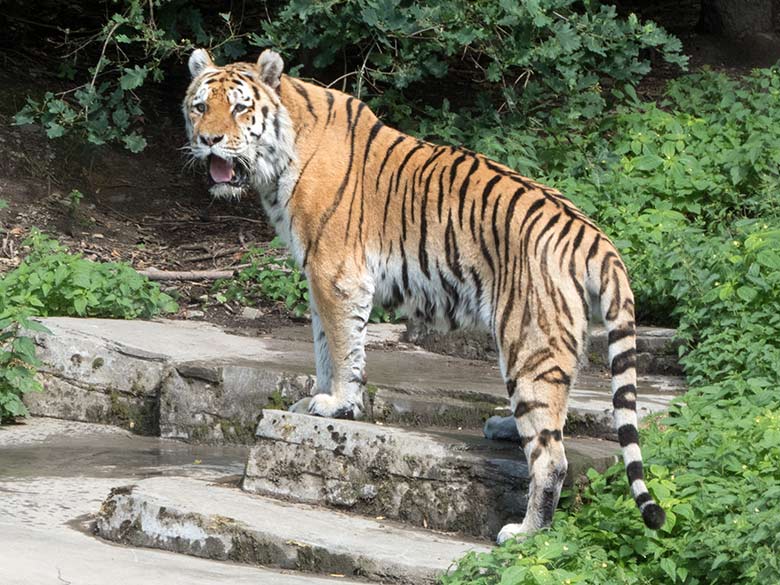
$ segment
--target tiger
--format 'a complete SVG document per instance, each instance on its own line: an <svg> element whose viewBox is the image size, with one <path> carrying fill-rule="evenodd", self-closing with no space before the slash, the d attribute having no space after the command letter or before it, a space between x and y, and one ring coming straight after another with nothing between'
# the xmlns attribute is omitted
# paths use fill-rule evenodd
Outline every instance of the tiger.
<svg viewBox="0 0 780 585"><path fill-rule="evenodd" d="M526 513L521 523L508 523L498 532L497 543L525 537L551 525L568 465L562 441L568 397L585 351L591 312L597 309L606 325L614 420L632 496L647 527L658 530L666 516L646 487L637 429L635 312L633 295L624 263L610 239L564 195L484 156L461 147L432 144L385 125L366 104L353 96L286 75L280 54L265 49L256 61L217 66L206 49L195 49L187 62L192 77L183 105L190 157L207 164L212 196L232 198L252 191L307 279L315 351L316 391L305 406L307 413L324 417L361 418L364 408L366 330L373 304L404 307L406 313L445 330L458 327L487 328L497 344L500 369L530 474Z"/></svg>

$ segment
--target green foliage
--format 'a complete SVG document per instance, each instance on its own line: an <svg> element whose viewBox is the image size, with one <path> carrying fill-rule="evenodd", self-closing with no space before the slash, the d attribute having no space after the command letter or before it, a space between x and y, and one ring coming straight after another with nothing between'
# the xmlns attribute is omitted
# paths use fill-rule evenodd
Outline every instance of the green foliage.
<svg viewBox="0 0 780 585"><path fill-rule="evenodd" d="M40 383L34 376L38 365L32 340L25 335L31 332L46 332L45 328L31 319L32 316L80 316L126 318L150 317L160 312L177 311L177 305L169 295L161 292L158 285L141 276L129 266L116 263L94 263L75 255L68 254L62 246L36 231L25 242L31 251L18 267L0 279L0 423L28 413L21 399L24 393L42 390Z"/></svg>
<svg viewBox="0 0 780 585"><path fill-rule="evenodd" d="M775 68L758 71L739 82L710 72L687 76L671 84L667 95L660 104L639 102L628 85L619 91L621 101L629 100L604 117L574 121L567 110L552 109L545 119L477 110L453 112L446 103L440 110L429 109L416 131L421 136L456 144L464 144L560 189L592 217L610 234L623 254L632 275L640 320L671 324L678 323L682 309L677 299L704 296L709 282L699 273L712 237L731 243L729 232L740 218L767 218L770 226L780 207L780 144L773 137L780 133L780 71Z"/></svg>
<svg viewBox="0 0 780 585"><path fill-rule="evenodd" d="M25 243L30 246L30 253L19 266L0 280L0 309L13 308L25 308L40 316L54 316L106 317L129 319L150 317L160 312L171 312L177 310L177 305L170 296L160 291L159 286L140 275L128 265L119 263L95 263L76 255L69 254L56 241L36 232L31 235Z"/></svg>
<svg viewBox="0 0 780 585"><path fill-rule="evenodd" d="M554 104L562 104L571 118L590 117L601 113L611 96L603 94L602 84L635 83L650 70L649 52L655 52L668 62L685 67L680 42L652 23L641 23L633 14L622 20L613 7L596 1L536 0L518 3L506 0L450 0L401 3L382 0L329 0L325 2L290 0L281 4L272 18L259 6L243 6L239 17L187 0L144 1L119 0L97 33L86 38L68 34L61 45L67 49L60 76L80 84L68 90L30 98L15 118L16 124L41 123L50 139L74 132L94 144L118 142L135 153L147 146L142 133L145 117L139 92L151 83L163 80L170 65L183 69L180 58L195 46L209 46L219 59L234 60L243 57L251 47L273 47L283 53L291 73L297 74L303 62L318 73L338 66L358 97L368 97L395 122L403 124L413 107L405 93L430 100L430 85L445 77L469 88L490 108L542 115ZM93 17L105 19L103 6ZM73 17L64 9L61 20ZM217 31L214 37L204 31Z"/></svg>
<svg viewBox="0 0 780 585"><path fill-rule="evenodd" d="M83 193L77 189L72 189L68 196L68 203L69 211L72 215L76 213L78 209L83 198Z"/></svg>
<svg viewBox="0 0 780 585"><path fill-rule="evenodd" d="M252 42L260 46L273 46L287 54L310 54L313 67L321 69L337 64L348 72L344 76L354 78L354 91L359 97L368 86L370 93L379 94L388 88L395 90L386 96L390 112L398 104L399 91L451 75L459 75L466 63L470 83L481 84L508 106L526 112L544 108L557 99L573 99L582 105L581 111L599 112L603 107L600 82L609 79L634 83L650 70L649 62L639 54L642 50L655 49L668 61L684 67L687 59L680 55L681 43L652 23L641 23L633 14L626 20L618 18L614 7L594 2L579 3L572 0L538 0L523 2L484 0L458 0L413 2L400 9L398 3L384 0L346 0L323 2L291 0L282 8L276 18L263 24L263 35L252 35Z"/></svg>
<svg viewBox="0 0 780 585"><path fill-rule="evenodd" d="M573 126L563 138L553 125L535 137L523 126L508 139L491 138L489 129L477 135L481 142L496 140L495 157L527 156L540 175L573 197L612 234L630 268L640 307L655 320L676 321L681 337L690 342L683 359L691 390L670 409L667 415L642 433L651 491L667 511L668 522L658 533L644 528L629 494L621 464L602 475L590 472L590 484L581 494L568 493L551 529L522 543L512 542L486 555L469 554L443 582L449 584L627 583L738 584L780 582L780 520L775 503L780 491L780 399L775 390L780 384L780 246L779 147L772 138L780 129L780 71L775 68L757 71L742 81L706 72L673 82L663 102L622 106L605 118Z"/></svg>
<svg viewBox="0 0 780 585"><path fill-rule="evenodd" d="M276 237L266 249L254 249L247 253L242 261L251 265L240 271L237 278L216 281L213 288L222 294L226 300L250 304L262 299L281 303L298 318L307 313L309 295L306 280L292 259L285 254L280 240Z"/></svg>
<svg viewBox="0 0 780 585"><path fill-rule="evenodd" d="M94 145L117 141L133 152L142 152L147 143L143 135L144 112L138 92L151 81L160 83L165 77L168 64L172 59L178 60L195 45L212 47L218 55L241 56L244 52L240 37L236 36L230 18L215 17L220 38L214 39L206 33L206 19L200 9L187 0L167 0L160 2L147 2L143 0L123 0L114 3L116 12L109 17L98 33L85 40L77 36L69 37L65 46L71 48L62 64L60 75L71 80L78 74L83 76L83 83L69 90L59 93L48 92L38 99L29 97L25 105L15 116L15 124L40 123L49 138L58 138L73 131ZM98 53L85 72L79 69L82 62L91 58L91 51Z"/></svg>
<svg viewBox="0 0 780 585"><path fill-rule="evenodd" d="M28 413L21 396L29 392L42 392L42 384L35 378L36 368L41 364L36 357L34 344L30 338L21 335L23 330L47 332L46 328L35 322L30 320L24 311L8 309L0 311L0 424Z"/></svg>

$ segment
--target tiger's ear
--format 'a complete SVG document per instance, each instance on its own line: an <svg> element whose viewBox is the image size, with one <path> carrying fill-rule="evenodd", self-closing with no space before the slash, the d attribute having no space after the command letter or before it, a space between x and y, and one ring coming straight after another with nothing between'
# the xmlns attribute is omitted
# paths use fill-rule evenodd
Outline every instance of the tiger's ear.
<svg viewBox="0 0 780 585"><path fill-rule="evenodd" d="M260 72L260 80L273 89L278 90L280 83L284 65L282 58L278 53L269 49L265 49L261 54L257 61L257 65Z"/></svg>
<svg viewBox="0 0 780 585"><path fill-rule="evenodd" d="M209 67L214 67L214 63L210 55L206 49L198 49L194 50L189 59L188 64L189 70L193 78L197 77L203 70Z"/></svg>

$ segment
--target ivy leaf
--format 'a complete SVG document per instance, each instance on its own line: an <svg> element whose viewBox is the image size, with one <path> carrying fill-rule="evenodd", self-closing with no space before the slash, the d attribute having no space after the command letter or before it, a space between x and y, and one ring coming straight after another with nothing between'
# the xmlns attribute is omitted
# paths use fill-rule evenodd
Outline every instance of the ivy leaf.
<svg viewBox="0 0 780 585"><path fill-rule="evenodd" d="M124 68L124 72L120 80L120 87L124 90L132 90L142 85L148 73L148 69L144 66L137 65L133 68Z"/></svg>
<svg viewBox="0 0 780 585"><path fill-rule="evenodd" d="M46 128L46 133L48 138L52 139L60 137L65 134L65 128L59 124L55 122L50 122Z"/></svg>
<svg viewBox="0 0 780 585"><path fill-rule="evenodd" d="M134 153L138 153L144 150L147 145L146 139L136 133L132 133L122 138L124 144L127 149Z"/></svg>
<svg viewBox="0 0 780 585"><path fill-rule="evenodd" d="M581 43L580 36L574 30L569 23L564 23L563 25L559 26L555 33L558 43L563 51L567 53L570 53L575 51L581 47Z"/></svg>

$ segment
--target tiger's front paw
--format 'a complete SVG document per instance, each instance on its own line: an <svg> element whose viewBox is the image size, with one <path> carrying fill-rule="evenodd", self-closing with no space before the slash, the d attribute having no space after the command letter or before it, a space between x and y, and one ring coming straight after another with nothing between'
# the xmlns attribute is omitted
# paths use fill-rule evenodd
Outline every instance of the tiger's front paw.
<svg viewBox="0 0 780 585"><path fill-rule="evenodd" d="M288 411L293 413L300 414L308 414L308 410L312 399L311 397L306 397L299 400L293 404L288 408Z"/></svg>
<svg viewBox="0 0 780 585"><path fill-rule="evenodd" d="M329 394L318 394L312 397L308 405L308 414L316 416L354 420L359 420L363 415L360 405L351 403L346 403Z"/></svg>
<svg viewBox="0 0 780 585"><path fill-rule="evenodd" d="M496 415L489 418L486 422L483 429L483 433L486 438L490 440L508 441L519 442L520 438L515 418L512 416L500 416Z"/></svg>
<svg viewBox="0 0 780 585"><path fill-rule="evenodd" d="M530 529L523 524L508 524L503 527L499 533L496 540L499 545L501 545L508 540L512 538L516 538L521 541L530 536L534 531Z"/></svg>

